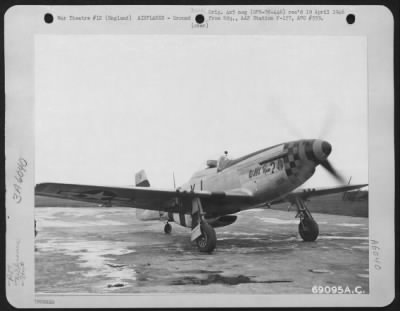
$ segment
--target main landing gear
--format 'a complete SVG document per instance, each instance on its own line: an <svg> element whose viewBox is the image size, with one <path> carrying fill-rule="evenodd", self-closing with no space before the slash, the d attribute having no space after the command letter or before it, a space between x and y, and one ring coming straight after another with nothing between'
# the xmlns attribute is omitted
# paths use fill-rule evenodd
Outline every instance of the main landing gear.
<svg viewBox="0 0 400 311"><path fill-rule="evenodd" d="M214 228L210 226L207 222L203 221L200 225L201 235L196 239L196 243L200 252L205 252L210 253L215 249L216 245L216 234Z"/></svg>
<svg viewBox="0 0 400 311"><path fill-rule="evenodd" d="M181 224L183 226L191 228L191 241L196 243L198 248L200 252L204 252L211 253L216 247L216 243L217 239L215 230L206 220L204 216L205 214L202 208L201 202L200 198L196 198L191 199L192 208L191 213L191 220L185 220L185 214L180 216L180 219L169 218L170 221L174 221ZM167 221L164 227L165 234L170 234L172 230L171 224ZM189 202L186 203L190 204Z"/></svg>
<svg viewBox="0 0 400 311"><path fill-rule="evenodd" d="M304 201L302 199L298 198L296 201L297 213L296 218L298 217L300 218L299 229L299 233L302 239L307 242L314 241L316 240L319 234L319 228L317 223L313 218L310 212L307 208Z"/></svg>
<svg viewBox="0 0 400 311"><path fill-rule="evenodd" d="M192 225L191 240L196 242L197 245L200 252L204 252L211 253L215 249L216 245L216 234L214 228L210 225L209 225L205 219L204 214L202 207L200 198L192 198Z"/></svg>

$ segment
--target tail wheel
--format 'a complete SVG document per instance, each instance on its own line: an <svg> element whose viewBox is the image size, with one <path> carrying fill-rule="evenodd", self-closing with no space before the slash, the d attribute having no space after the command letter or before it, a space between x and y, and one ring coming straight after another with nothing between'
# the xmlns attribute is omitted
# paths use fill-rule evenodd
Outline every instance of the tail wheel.
<svg viewBox="0 0 400 311"><path fill-rule="evenodd" d="M319 234L319 229L318 225L314 219L312 218L307 218L309 217L302 219L299 224L299 233L303 240L308 242L315 241L317 238Z"/></svg>
<svg viewBox="0 0 400 311"><path fill-rule="evenodd" d="M168 223L166 225L165 223L164 230L165 234L170 234L172 230L172 226Z"/></svg>
<svg viewBox="0 0 400 311"><path fill-rule="evenodd" d="M214 228L213 228L207 223L205 222L200 225L200 230L201 228L202 235L196 239L196 242L198 247L201 252L205 252L210 253L215 249L216 245L216 234Z"/></svg>

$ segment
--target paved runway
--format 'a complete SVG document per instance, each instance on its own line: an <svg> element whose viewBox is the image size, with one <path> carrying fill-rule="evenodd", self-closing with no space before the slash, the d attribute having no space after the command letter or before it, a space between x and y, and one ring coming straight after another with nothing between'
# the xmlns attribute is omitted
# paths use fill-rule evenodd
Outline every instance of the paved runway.
<svg viewBox="0 0 400 311"><path fill-rule="evenodd" d="M158 221L143 222L136 219L134 209L120 208L49 208L35 208L38 233L35 246L36 293L190 293L309 294L313 285L348 286L351 290L360 285L367 294L369 285L368 268L368 218L331 215L313 213L314 217L319 224L320 236L316 242L303 242L298 234L297 225L299 220L294 218L295 212L256 209L240 213L237 222L232 225L216 229L218 241L216 250L211 254L200 253L195 244L190 243L190 230L172 223L172 235L163 234L163 223Z"/></svg>

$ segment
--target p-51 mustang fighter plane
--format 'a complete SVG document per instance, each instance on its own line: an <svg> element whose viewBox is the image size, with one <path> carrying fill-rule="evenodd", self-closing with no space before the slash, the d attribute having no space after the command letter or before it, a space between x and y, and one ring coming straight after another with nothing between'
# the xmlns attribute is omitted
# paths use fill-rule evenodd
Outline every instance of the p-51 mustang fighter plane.
<svg viewBox="0 0 400 311"><path fill-rule="evenodd" d="M299 233L304 241L315 241L319 233L318 225L307 208L305 202L309 197L348 191L364 187L368 184L339 186L327 189L297 189L301 185L313 175L317 166L321 165L337 179L343 181L342 177L338 174L327 159L332 149L328 142L315 139L310 140L300 140L280 144L251 153L236 159L230 159L223 157L219 160L208 160L206 168L195 173L187 183L176 189L170 190L151 188L144 171L137 172L135 180L136 187L117 187L53 183L45 183L37 184L35 190L36 195L62 198L97 203L106 206L114 205L156 211L157 219L166 220L165 233L171 233L171 226L169 222L174 222L183 226L191 228L191 240L196 242L200 252L212 252L216 246L216 234L214 228L230 225L236 221L237 216L232 214L248 209L270 205L287 201L297 207L297 215L300 219L299 228Z"/></svg>

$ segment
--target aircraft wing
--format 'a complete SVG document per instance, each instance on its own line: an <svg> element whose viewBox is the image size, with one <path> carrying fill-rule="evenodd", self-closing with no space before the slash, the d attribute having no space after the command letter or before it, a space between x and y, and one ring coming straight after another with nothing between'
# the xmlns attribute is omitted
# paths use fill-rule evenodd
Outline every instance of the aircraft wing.
<svg viewBox="0 0 400 311"><path fill-rule="evenodd" d="M213 203L246 202L252 199L252 195L243 191L218 192L202 191L189 191L160 189L147 187L115 187L57 183L41 183L36 185L35 190L36 195L94 203L99 204L130 207L152 210L171 212L185 212L187 213L191 211L191 199L197 197Z"/></svg>
<svg viewBox="0 0 400 311"><path fill-rule="evenodd" d="M300 188L295 190L291 192L281 199L272 201L270 204L276 204L281 203L286 201L288 202L295 203L296 199L299 198L306 200L312 197L344 192L362 188L369 184L359 184L357 185L346 185L334 187L324 188Z"/></svg>

